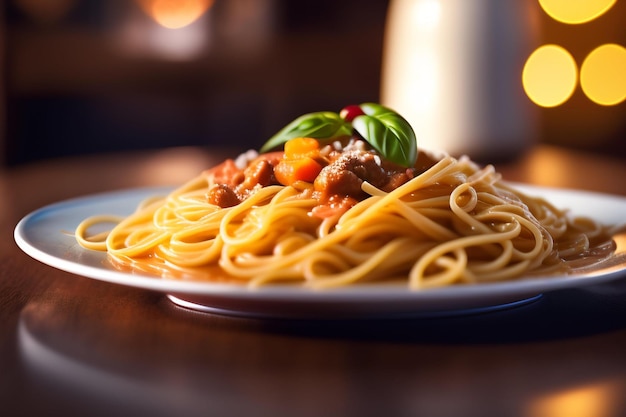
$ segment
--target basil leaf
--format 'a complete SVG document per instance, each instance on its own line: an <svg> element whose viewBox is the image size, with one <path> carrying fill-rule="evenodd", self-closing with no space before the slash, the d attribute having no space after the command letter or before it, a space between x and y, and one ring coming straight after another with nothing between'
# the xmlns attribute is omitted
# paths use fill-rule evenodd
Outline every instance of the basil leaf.
<svg viewBox="0 0 626 417"><path fill-rule="evenodd" d="M363 103L359 105L359 106L363 112L367 115L374 116L380 115L388 113L393 113L398 114L391 109L376 103Z"/></svg>
<svg viewBox="0 0 626 417"><path fill-rule="evenodd" d="M415 134L409 123L401 116L392 110L380 105L372 103L366 103L361 105L361 107L365 114L356 117L352 122L353 128L373 147L385 158L401 166L410 167L414 166L417 159L417 146Z"/></svg>
<svg viewBox="0 0 626 417"><path fill-rule="evenodd" d="M414 166L417 158L417 145L414 131L408 122L396 112L384 106L374 103L364 103L359 106L365 114L357 116L350 122L343 119L339 113L329 112L319 112L306 114L297 118L272 137L260 148L260 152L266 152L279 147L289 140L298 137L308 137L316 139L330 140L346 136L351 136L354 130L385 158L399 165L409 167Z"/></svg>
<svg viewBox="0 0 626 417"><path fill-rule="evenodd" d="M353 133L351 125L340 117L338 113L330 112L317 112L300 116L285 127L268 140L260 149L261 153L266 152L279 147L289 140L298 137L308 137L316 139L332 139L344 136L349 136Z"/></svg>

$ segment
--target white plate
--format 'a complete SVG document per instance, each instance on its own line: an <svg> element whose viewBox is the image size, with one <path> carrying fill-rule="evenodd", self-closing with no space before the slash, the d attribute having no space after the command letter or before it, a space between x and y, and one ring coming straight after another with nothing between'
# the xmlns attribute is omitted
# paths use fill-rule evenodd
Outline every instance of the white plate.
<svg viewBox="0 0 626 417"><path fill-rule="evenodd" d="M72 234L79 222L85 218L97 214L130 215L141 200L150 196L167 194L171 188L142 188L100 194L69 200L44 207L24 217L17 225L14 236L19 247L30 256L52 267L86 277L113 283L162 292L178 305L202 311L244 316L298 318L349 318L431 316L468 313L506 308L530 302L549 291L603 283L626 274L626 255L621 252L612 266L588 275L539 277L500 283L449 287L424 291L410 291L403 285L375 283L324 291L317 291L294 285L274 285L252 290L234 285L169 280L141 274L120 272L108 264L105 253L85 249L77 244ZM538 187L516 184L521 189L532 195L545 196L558 207L569 207L578 215L586 215L608 224L623 223L626 219L626 198L596 193Z"/></svg>

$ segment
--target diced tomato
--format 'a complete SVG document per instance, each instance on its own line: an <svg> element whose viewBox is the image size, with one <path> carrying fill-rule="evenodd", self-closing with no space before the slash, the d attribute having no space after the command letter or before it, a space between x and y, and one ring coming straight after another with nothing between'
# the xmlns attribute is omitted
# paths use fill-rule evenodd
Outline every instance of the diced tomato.
<svg viewBox="0 0 626 417"><path fill-rule="evenodd" d="M235 162L231 159L227 159L222 163L208 170L204 171L204 174L210 182L221 184L226 184L235 185L242 179L243 175L243 171L236 166Z"/></svg>

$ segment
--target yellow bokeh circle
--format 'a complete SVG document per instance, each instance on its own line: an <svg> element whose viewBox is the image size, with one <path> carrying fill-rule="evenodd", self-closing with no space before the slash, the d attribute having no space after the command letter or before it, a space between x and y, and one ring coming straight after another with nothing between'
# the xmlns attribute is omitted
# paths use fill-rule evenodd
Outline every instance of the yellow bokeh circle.
<svg viewBox="0 0 626 417"><path fill-rule="evenodd" d="M580 82L582 90L588 98L598 104L608 106L618 104L626 99L626 48L620 45L614 44L606 44L600 46L595 49L586 57L581 66L580 75Z"/></svg>
<svg viewBox="0 0 626 417"><path fill-rule="evenodd" d="M569 99L577 86L578 71L577 64L569 52L561 46L550 44L537 48L528 58L523 68L522 79L524 90L530 99L538 105L545 107L554 107L560 105Z"/></svg>
<svg viewBox="0 0 626 417"><path fill-rule="evenodd" d="M552 18L560 22L570 24L580 24L588 22L600 16L609 10L615 4L617 0L539 0L539 3L544 11Z"/></svg>

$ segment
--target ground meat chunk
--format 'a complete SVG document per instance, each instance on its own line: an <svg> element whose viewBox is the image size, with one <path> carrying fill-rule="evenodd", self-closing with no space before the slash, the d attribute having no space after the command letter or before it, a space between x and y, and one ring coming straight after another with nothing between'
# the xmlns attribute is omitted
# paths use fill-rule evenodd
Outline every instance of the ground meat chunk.
<svg viewBox="0 0 626 417"><path fill-rule="evenodd" d="M377 187L381 187L388 182L388 178L386 172L381 166L380 158L372 152L355 150L342 153L338 158L322 169L315 181L315 189L322 192L324 196L328 197L334 195L358 197L362 197L361 184L366 181Z"/></svg>
<svg viewBox="0 0 626 417"><path fill-rule="evenodd" d="M228 160L214 168L210 170L206 171L207 181L212 185L206 196L209 203L225 208L234 206L243 201L257 189L270 185L277 184L274 174L274 166L279 159L279 154L273 153L269 153L250 161L245 168L239 168L233 160Z"/></svg>
<svg viewBox="0 0 626 417"><path fill-rule="evenodd" d="M335 169L323 169L320 174L316 179L314 185L316 190L322 192L324 199L328 199L331 195L352 196L360 196L362 192L361 189L362 180L357 175L350 171Z"/></svg>
<svg viewBox="0 0 626 417"><path fill-rule="evenodd" d="M277 182L274 176L274 168L270 161L263 159L257 159L252 161L244 171L245 180L243 181L242 186L247 189L253 189L256 185L265 186L276 184Z"/></svg>
<svg viewBox="0 0 626 417"><path fill-rule="evenodd" d="M388 182L384 186L380 187L383 191L390 192L397 188L401 186L416 176L416 168L408 168L402 171L393 172L390 176Z"/></svg>
<svg viewBox="0 0 626 417"><path fill-rule="evenodd" d="M240 203L240 199L236 192L227 184L216 184L210 188L207 194L207 201L211 204L216 205L223 208L232 207Z"/></svg>

